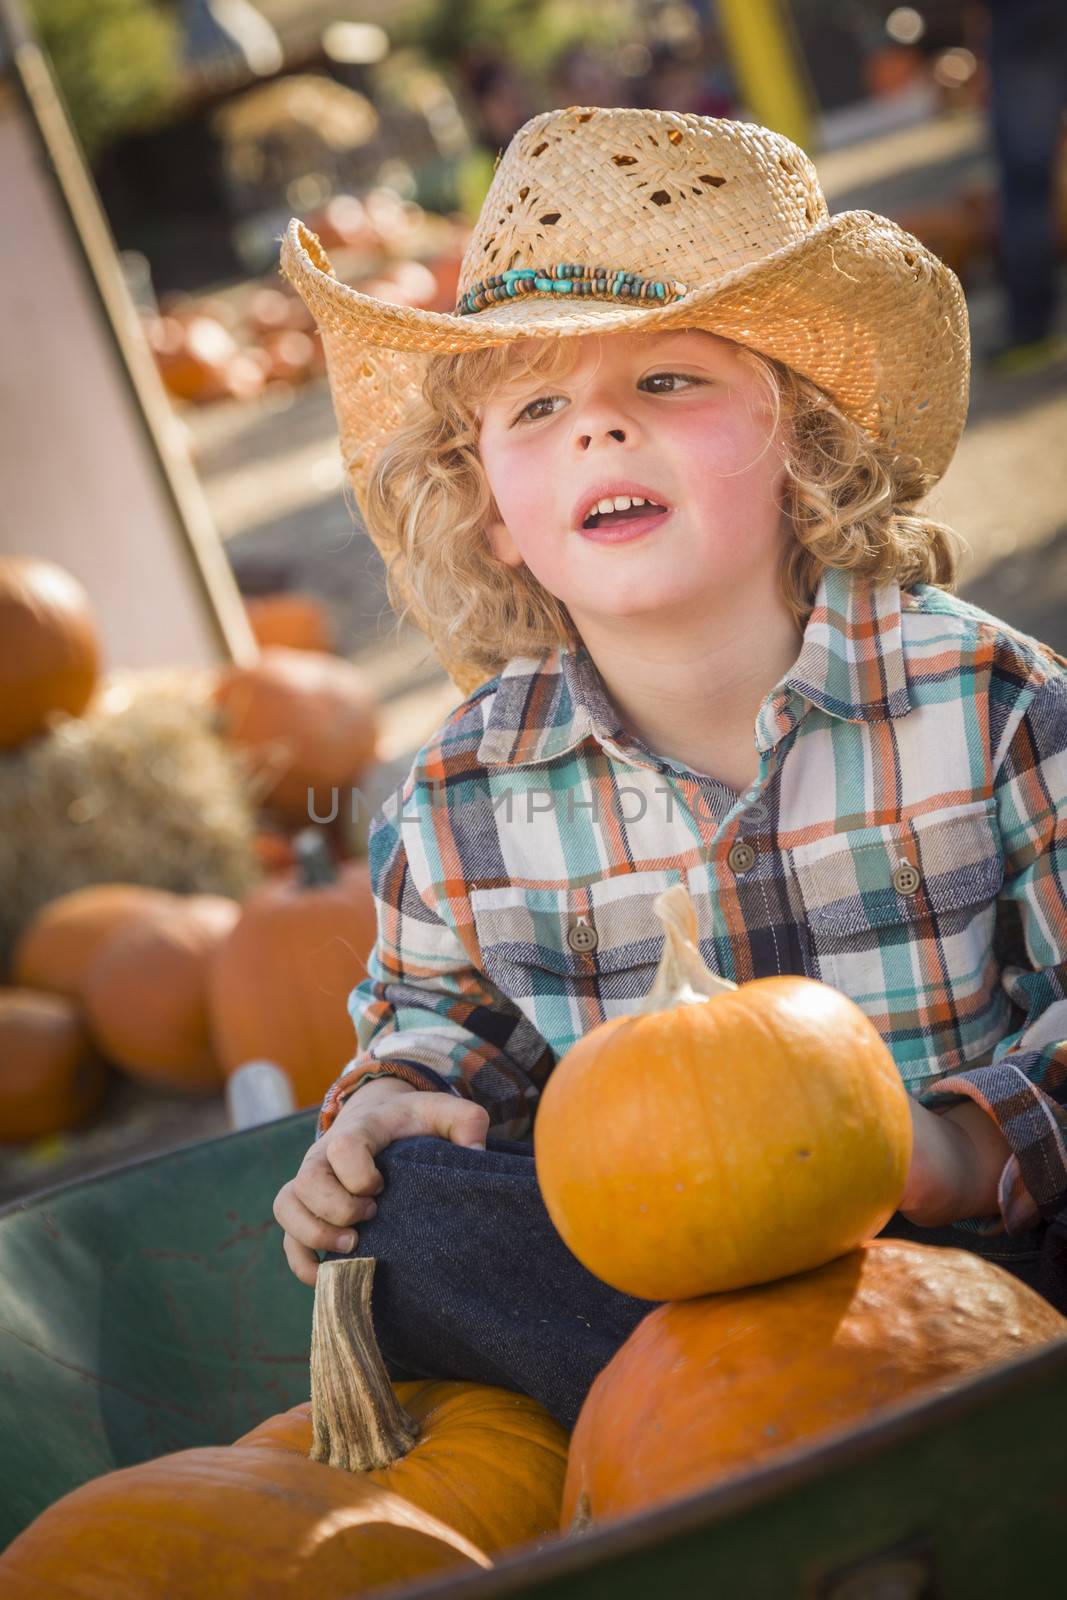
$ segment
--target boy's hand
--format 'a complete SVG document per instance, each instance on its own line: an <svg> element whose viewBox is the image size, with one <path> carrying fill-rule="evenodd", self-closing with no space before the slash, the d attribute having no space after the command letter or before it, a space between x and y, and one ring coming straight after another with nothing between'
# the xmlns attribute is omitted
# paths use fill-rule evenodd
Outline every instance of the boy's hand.
<svg viewBox="0 0 1067 1600"><path fill-rule="evenodd" d="M373 1216L377 1208L372 1196L381 1191L384 1181L372 1158L397 1139L414 1135L438 1135L460 1145L484 1147L490 1117L485 1108L465 1098L443 1092L418 1090L404 1079L385 1077L365 1083L345 1102L328 1131L308 1149L297 1175L282 1187L275 1199L273 1213L285 1234L283 1246L289 1266L301 1282L313 1287L319 1266L316 1250L350 1252L359 1236L351 1224Z"/></svg>
<svg viewBox="0 0 1067 1600"><path fill-rule="evenodd" d="M909 1102L913 1127L913 1154L907 1182L898 1208L902 1215L919 1226L937 1226L972 1217L996 1216L998 1209L997 1183L1012 1150L994 1119L978 1103L969 1100L938 1115L911 1098Z"/></svg>

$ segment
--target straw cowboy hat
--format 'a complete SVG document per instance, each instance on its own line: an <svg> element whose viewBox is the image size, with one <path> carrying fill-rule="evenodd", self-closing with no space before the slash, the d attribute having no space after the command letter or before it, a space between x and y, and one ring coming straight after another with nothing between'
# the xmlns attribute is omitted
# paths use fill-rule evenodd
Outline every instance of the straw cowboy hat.
<svg viewBox="0 0 1067 1600"><path fill-rule="evenodd" d="M294 218L282 240L281 268L314 314L323 338L345 468L362 511L367 480L382 444L415 412L428 358L521 339L690 326L707 329L776 358L814 381L869 434L911 459L936 482L952 458L966 418L970 343L965 302L958 278L936 256L889 219L860 209L830 216L813 163L795 143L756 124L659 110L572 107L541 113L519 128L500 160L463 259L455 312L439 313L382 302L338 281L316 236ZM444 665L465 691L485 675L451 660Z"/></svg>

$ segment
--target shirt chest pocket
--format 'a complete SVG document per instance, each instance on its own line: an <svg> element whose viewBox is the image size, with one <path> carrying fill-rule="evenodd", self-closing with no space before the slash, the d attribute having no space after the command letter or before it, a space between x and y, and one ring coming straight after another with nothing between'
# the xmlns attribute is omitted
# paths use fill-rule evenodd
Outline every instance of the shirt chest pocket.
<svg viewBox="0 0 1067 1600"><path fill-rule="evenodd" d="M559 1054L590 1029L609 1018L630 1013L635 1003L650 990L663 947L663 929L652 909L652 901L674 878L664 872L644 872L600 881L583 888L532 888L514 885L471 891L471 905L484 973L503 993L517 1004Z"/></svg>
<svg viewBox="0 0 1067 1600"><path fill-rule="evenodd" d="M912 1086L985 1058L1006 1029L1006 1006L993 949L996 900L1005 876L993 802L982 802L948 814L939 813L891 826L854 830L792 850L792 861L821 978L851 997L874 1021Z"/></svg>

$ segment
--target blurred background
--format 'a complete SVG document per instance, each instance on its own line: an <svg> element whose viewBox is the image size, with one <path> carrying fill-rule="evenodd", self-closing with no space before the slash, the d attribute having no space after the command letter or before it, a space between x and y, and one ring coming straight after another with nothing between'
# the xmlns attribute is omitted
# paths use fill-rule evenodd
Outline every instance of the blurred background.
<svg viewBox="0 0 1067 1600"><path fill-rule="evenodd" d="M971 413L961 448L929 506L968 540L962 594L1067 652L1067 296L1067 9L1057 0L740 0L184 0L0 0L0 138L8 229L0 272L4 345L0 626L5 729L0 732L0 1201L115 1160L314 1102L354 1048L344 997L359 978L374 929L363 860L368 811L404 776L412 753L460 698L419 635L394 625L379 560L346 496L320 345L308 313L276 272L280 233L295 214L318 234L343 280L393 302L451 311L462 253L499 153L526 118L556 105L642 106L761 121L795 138L816 160L831 211L862 207L894 217L953 267L968 294L974 359ZM114 890L155 891L152 907Z"/></svg>

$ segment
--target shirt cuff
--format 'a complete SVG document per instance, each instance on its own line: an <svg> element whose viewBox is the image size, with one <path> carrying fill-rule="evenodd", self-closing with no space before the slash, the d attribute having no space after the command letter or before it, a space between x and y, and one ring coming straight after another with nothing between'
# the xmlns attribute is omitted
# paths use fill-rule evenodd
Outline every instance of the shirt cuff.
<svg viewBox="0 0 1067 1600"><path fill-rule="evenodd" d="M1039 1052L1024 1052L1015 1057L1007 1056L998 1063L940 1079L919 1097L930 1110L948 1109L937 1104L940 1099L970 1098L992 1117L1013 1149L998 1178L998 1214L986 1219L968 1219L973 1230L982 1234L1023 1233L1036 1227L1043 1217L1053 1215L1067 1205L1067 1161L1058 1106L1033 1082L1025 1067L1035 1065Z"/></svg>

